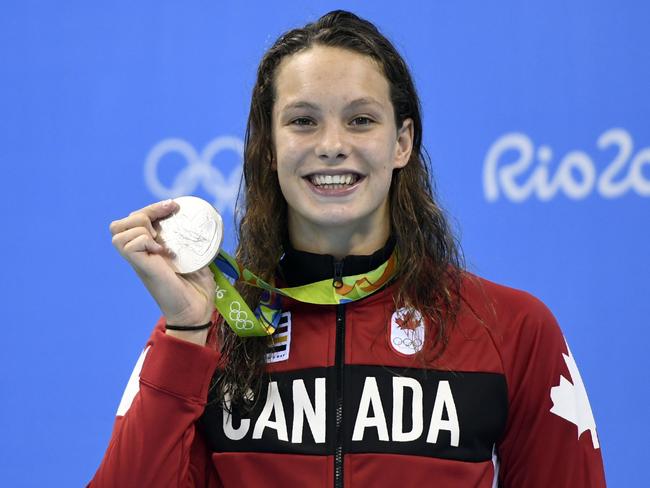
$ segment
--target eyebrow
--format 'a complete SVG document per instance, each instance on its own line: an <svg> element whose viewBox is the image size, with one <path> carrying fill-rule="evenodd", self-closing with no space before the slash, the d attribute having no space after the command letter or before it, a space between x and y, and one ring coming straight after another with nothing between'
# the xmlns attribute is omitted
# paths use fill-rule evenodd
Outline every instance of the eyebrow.
<svg viewBox="0 0 650 488"><path fill-rule="evenodd" d="M301 100L287 104L283 107L282 112L292 109L297 109L304 108L311 109L315 111L320 111L320 108L316 105L306 101ZM374 105L383 106L380 102L375 99L371 97L364 97L353 100L346 105L346 108L354 107L364 105Z"/></svg>

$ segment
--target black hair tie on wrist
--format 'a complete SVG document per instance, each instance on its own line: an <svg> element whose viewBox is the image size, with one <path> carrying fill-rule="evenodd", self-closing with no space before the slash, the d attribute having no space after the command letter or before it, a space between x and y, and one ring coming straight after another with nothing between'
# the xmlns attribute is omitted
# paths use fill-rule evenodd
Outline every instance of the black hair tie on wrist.
<svg viewBox="0 0 650 488"><path fill-rule="evenodd" d="M197 331L209 328L212 324L211 320L210 322L200 325L190 325L186 326L180 325L174 325L166 324L166 329L170 330L179 331Z"/></svg>

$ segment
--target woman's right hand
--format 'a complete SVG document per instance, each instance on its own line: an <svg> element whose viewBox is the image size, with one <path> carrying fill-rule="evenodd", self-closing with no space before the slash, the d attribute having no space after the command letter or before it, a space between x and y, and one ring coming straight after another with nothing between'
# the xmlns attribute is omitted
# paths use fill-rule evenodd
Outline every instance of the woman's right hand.
<svg viewBox="0 0 650 488"><path fill-rule="evenodd" d="M155 240L157 236L156 222L172 214L179 209L179 205L171 199L150 205L135 211L125 218L114 221L109 225L113 244L122 256L129 262L159 306L168 323L176 325L199 325L210 321L214 310L214 302L215 284L212 272L207 266L194 273L181 275L176 273L170 262L170 253L165 247Z"/></svg>

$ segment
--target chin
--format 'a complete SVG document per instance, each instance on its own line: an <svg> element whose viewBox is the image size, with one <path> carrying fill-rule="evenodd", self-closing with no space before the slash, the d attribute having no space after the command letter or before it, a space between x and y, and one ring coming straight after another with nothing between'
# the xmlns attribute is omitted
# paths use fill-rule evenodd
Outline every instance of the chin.
<svg viewBox="0 0 650 488"><path fill-rule="evenodd" d="M342 227L347 227L354 224L358 221L356 219L352 219L347 216L343 217L337 216L320 215L315 218L312 221L313 224L320 227L327 227L331 228Z"/></svg>
<svg viewBox="0 0 650 488"><path fill-rule="evenodd" d="M370 214L362 214L348 210L346 211L339 211L329 212L320 210L321 211L310 216L310 220L314 226L325 227L332 229L337 227L346 228L353 226L362 226L371 218Z"/></svg>

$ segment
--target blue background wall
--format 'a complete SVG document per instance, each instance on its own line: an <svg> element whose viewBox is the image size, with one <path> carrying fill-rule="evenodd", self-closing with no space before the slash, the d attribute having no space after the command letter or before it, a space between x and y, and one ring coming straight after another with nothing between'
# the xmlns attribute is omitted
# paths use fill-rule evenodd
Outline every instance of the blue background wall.
<svg viewBox="0 0 650 488"><path fill-rule="evenodd" d="M214 152L225 136L242 139L257 61L278 34L335 8L348 8L375 22L396 43L412 68L422 98L427 148L431 154L442 201L457 222L470 269L491 279L533 292L555 312L581 369L595 415L610 487L648 486L649 384L646 354L650 340L650 225L650 42L647 35L650 3L642 1L508 1L241 2L173 1L50 2L4 1L0 20L0 154L2 345L0 360L0 486L81 486L92 477L109 439L113 417L131 369L159 313L132 271L111 246L108 223L165 196L160 187L173 187L188 162L178 153L150 154L177 138L197 152L196 161L212 169L176 188L217 202L228 224L227 250L234 248L231 201L225 189L235 190L240 159L236 145ZM148 180L144 173L148 156L159 168ZM216 189L218 177L236 182Z"/></svg>

